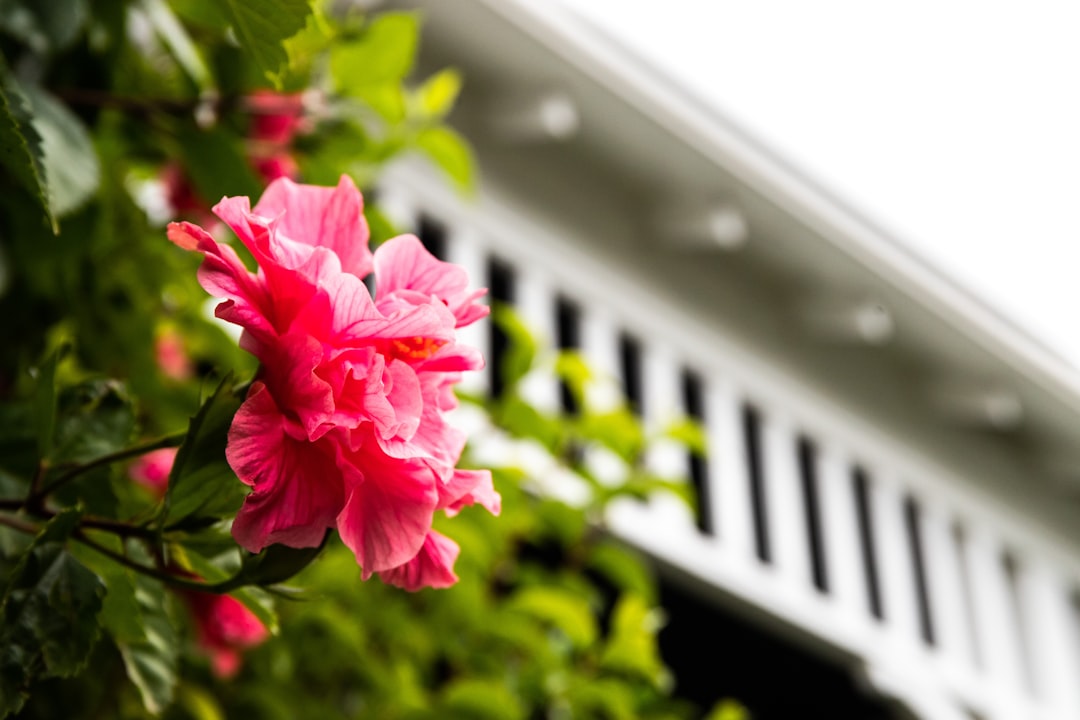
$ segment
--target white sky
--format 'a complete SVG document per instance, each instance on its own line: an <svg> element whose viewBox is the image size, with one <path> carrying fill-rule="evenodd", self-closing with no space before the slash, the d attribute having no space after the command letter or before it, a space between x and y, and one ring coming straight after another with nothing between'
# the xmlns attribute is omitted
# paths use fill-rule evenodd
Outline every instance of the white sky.
<svg viewBox="0 0 1080 720"><path fill-rule="evenodd" d="M918 0L564 0L571 7L706 100L769 147L958 281L969 290L1080 368L1080 1Z"/></svg>

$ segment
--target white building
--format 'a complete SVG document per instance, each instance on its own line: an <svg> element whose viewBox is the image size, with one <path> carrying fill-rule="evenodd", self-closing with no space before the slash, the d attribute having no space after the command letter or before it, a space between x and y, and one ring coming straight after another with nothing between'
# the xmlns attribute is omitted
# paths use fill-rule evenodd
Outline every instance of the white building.
<svg viewBox="0 0 1080 720"><path fill-rule="evenodd" d="M779 647L831 669L886 716L955 720L1070 719L1080 717L1080 515L1075 504L1080 466L1080 382L1060 360L703 107L578 24L523 0L399 0L425 11L424 63L462 68L468 84L454 119L478 151L484 184L476 200L462 200L439 179L403 166L388 176L382 198L398 217L443 228L443 252L518 308L548 343L580 346L593 364L621 380L651 424L687 412L703 421L711 446L707 462L683 465L701 491L702 511L696 519L665 499L616 507L609 521L618 533L656 558L690 593ZM696 678L715 676L718 693L740 695L739 687L723 682L754 650L727 644L695 653ZM538 401L558 403L555 380L539 380ZM780 673L767 680L780 695L800 679ZM656 462L688 463L680 453ZM818 717L811 703L800 717Z"/></svg>

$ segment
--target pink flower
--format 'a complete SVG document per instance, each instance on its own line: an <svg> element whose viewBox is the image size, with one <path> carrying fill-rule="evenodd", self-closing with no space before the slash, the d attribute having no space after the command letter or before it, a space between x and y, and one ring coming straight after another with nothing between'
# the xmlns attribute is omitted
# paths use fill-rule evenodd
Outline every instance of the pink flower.
<svg viewBox="0 0 1080 720"><path fill-rule="evenodd" d="M266 640L270 633L255 614L234 597L194 591L184 591L183 596L192 613L196 628L196 640L200 648L209 656L214 673L220 678L232 678L238 671L242 662L242 653Z"/></svg>
<svg viewBox="0 0 1080 720"><path fill-rule="evenodd" d="M465 270L432 257L413 235L391 239L371 254L360 194L344 175L336 188L304 186L283 178L272 183L253 210L247 198L224 198L214 209L256 258L260 268L254 273L245 268L231 247L217 243L205 230L189 223L172 223L168 237L182 248L204 253L198 279L210 293L223 299L215 314L244 328L241 345L261 360L262 367L231 427L226 455L237 476L252 488L232 527L238 543L254 553L275 542L301 548L319 544L327 528L336 528L369 578L374 572L407 589L452 584L456 545L430 531L435 511L457 512L463 505L478 503L496 514L500 507L488 472L455 470L466 437L447 423L444 415L457 404L451 388L463 371L479 369L484 361L478 350L457 344L454 330L484 317L489 309L478 302L484 291L469 291ZM362 279L374 270L377 296L373 299Z"/></svg>
<svg viewBox="0 0 1080 720"><path fill-rule="evenodd" d="M248 150L252 164L257 173L268 183L283 176L294 180L299 174L299 168L290 151L294 136L305 127L302 94L284 94L266 90L258 90L245 98L245 109L252 115L248 133Z"/></svg>
<svg viewBox="0 0 1080 720"><path fill-rule="evenodd" d="M169 476L179 448L162 448L145 454L141 456L130 465L128 472L131 479L145 487L158 498L163 497L167 489Z"/></svg>
<svg viewBox="0 0 1080 720"><path fill-rule="evenodd" d="M279 93L269 90L257 90L244 98L244 108L252 115L248 135L254 139L282 145L290 143L298 130L302 129L304 105L302 93Z"/></svg>
<svg viewBox="0 0 1080 720"><path fill-rule="evenodd" d="M161 372L171 379L180 381L190 379L194 373L192 362L185 349L181 335L174 330L170 329L159 333L155 341L155 359Z"/></svg>

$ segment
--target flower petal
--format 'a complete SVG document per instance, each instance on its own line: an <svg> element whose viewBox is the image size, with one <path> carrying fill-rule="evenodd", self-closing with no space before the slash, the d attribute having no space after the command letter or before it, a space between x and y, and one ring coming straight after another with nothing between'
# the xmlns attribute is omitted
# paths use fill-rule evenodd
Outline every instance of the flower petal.
<svg viewBox="0 0 1080 720"><path fill-rule="evenodd" d="M426 250L420 240L412 235L403 235L387 241L377 248L373 259L377 282L377 297L381 310L383 302L393 302L393 297L405 291L413 291L427 297L434 296L447 305L455 317L457 327L468 325L487 315L490 309L476 301L487 293L486 289L467 291L469 281L467 271L458 265L441 261Z"/></svg>
<svg viewBox="0 0 1080 720"><path fill-rule="evenodd" d="M270 544L279 543L294 547L311 547L319 544L345 502L341 475L335 463L336 453L333 446L325 442L308 442L302 428L282 415L265 385L257 381L252 387L247 399L235 416L229 434L226 455L230 465L242 481L253 487L234 522L232 532L238 543L252 552L258 552Z"/></svg>
<svg viewBox="0 0 1080 720"><path fill-rule="evenodd" d="M435 474L427 464L417 460L401 460L387 456L373 439L370 434L362 441L357 451L344 451L340 463L351 490L344 508L336 520L341 539L354 553L366 579L373 574L404 564L418 553L430 528L438 497Z"/></svg>
<svg viewBox="0 0 1080 720"><path fill-rule="evenodd" d="M226 299L217 308L216 315L225 320L239 325L261 340L274 333L271 323L273 304L265 287L256 275L247 270L233 248L224 244L220 244L204 229L185 221L170 224L167 231L169 239L182 248L203 253L204 259L198 271L199 282L207 292L213 296Z"/></svg>
<svg viewBox="0 0 1080 720"><path fill-rule="evenodd" d="M326 247L335 252L340 259L343 270L361 278L370 273L372 268L372 255L368 247L369 229L363 214L362 197L352 180L344 174L335 188L298 184L285 177L273 181L267 188L254 210L255 215L278 219L277 231L290 240L315 247Z"/></svg>
<svg viewBox="0 0 1080 720"><path fill-rule="evenodd" d="M440 499L438 508L445 510L448 516L456 515L463 507L478 504L497 516L501 511L501 497L494 487L490 470L469 470L455 469L449 481L439 488Z"/></svg>
<svg viewBox="0 0 1080 720"><path fill-rule="evenodd" d="M432 530L427 535L419 552L409 561L399 566L380 572L380 579L385 583L399 587L412 593L426 587L441 588L451 587L459 579L453 571L453 566L460 552L459 546L452 540Z"/></svg>

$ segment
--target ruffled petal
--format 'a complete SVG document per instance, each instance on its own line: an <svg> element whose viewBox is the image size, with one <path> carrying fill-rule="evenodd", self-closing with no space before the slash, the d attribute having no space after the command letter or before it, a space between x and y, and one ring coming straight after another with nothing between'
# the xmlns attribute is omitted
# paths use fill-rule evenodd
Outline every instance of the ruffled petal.
<svg viewBox="0 0 1080 720"><path fill-rule="evenodd" d="M384 302L393 303L394 296L408 291L412 291L426 297L435 297L448 306L455 318L457 327L465 326L487 315L490 309L477 301L487 293L486 289L468 290L469 279L466 270L458 265L441 261L428 252L419 239L412 235L404 235L392 239L381 245L374 254L374 265L377 281L377 298L381 309Z"/></svg>
<svg viewBox="0 0 1080 720"><path fill-rule="evenodd" d="M420 550L414 558L399 566L379 573L380 578L384 583L396 586L411 592L417 591L426 587L435 588L446 588L456 583L458 578L452 569L460 551L459 546L452 540L432 530L427 535Z"/></svg>
<svg viewBox="0 0 1080 720"><path fill-rule="evenodd" d="M328 528L332 527L344 503L344 490L340 473L335 462L336 452L327 442L308 442L302 428L282 415L264 384L254 383L248 397L235 416L229 432L226 456L230 465L242 481L253 487L234 522L232 532L238 543L252 552L258 552L270 544L279 543L294 547L311 547L320 544Z"/></svg>
<svg viewBox="0 0 1080 720"><path fill-rule="evenodd" d="M298 184L287 178L279 178L269 185L253 211L259 216L277 219L276 230L290 240L314 247L325 247L335 252L340 259L343 270L360 278L370 273L372 268L372 255L368 247L369 229L363 214L362 197L352 180L343 174L338 185L333 188Z"/></svg>
<svg viewBox="0 0 1080 720"><path fill-rule="evenodd" d="M273 305L270 295L264 285L255 274L247 270L232 247L219 243L203 229L187 221L169 224L167 232L169 239L183 249L200 252L205 256L198 272L199 282L208 293L224 300L216 310L216 316L240 326L260 339L267 338L274 333L272 325Z"/></svg>
<svg viewBox="0 0 1080 720"><path fill-rule="evenodd" d="M494 487L490 470L469 470L455 469L450 479L440 487L439 509L445 510L448 516L456 515L463 507L478 504L497 516L501 511L501 497Z"/></svg>
<svg viewBox="0 0 1080 720"><path fill-rule="evenodd" d="M414 460L404 460L387 457L369 435L356 451L343 451L341 463L350 491L344 508L337 518L337 526L342 540L354 553L366 579L373 574L404 564L418 553L430 528L438 498L436 476L425 463Z"/></svg>

